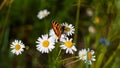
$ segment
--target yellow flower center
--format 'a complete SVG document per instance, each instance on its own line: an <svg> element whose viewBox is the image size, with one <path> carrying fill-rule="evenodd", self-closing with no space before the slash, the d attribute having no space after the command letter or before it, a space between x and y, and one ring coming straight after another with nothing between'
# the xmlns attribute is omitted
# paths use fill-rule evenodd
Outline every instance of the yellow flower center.
<svg viewBox="0 0 120 68"><path fill-rule="evenodd" d="M72 46L72 42L70 41L66 41L65 44L68 48L71 48Z"/></svg>
<svg viewBox="0 0 120 68"><path fill-rule="evenodd" d="M95 23L99 23L100 19L99 21L99 17L95 17L95 21L94 19Z"/></svg>
<svg viewBox="0 0 120 68"><path fill-rule="evenodd" d="M44 13L42 13L42 16L45 17L47 15Z"/></svg>
<svg viewBox="0 0 120 68"><path fill-rule="evenodd" d="M46 41L42 41L44 42L42 43L44 47L48 47L49 45L49 41L48 40L44 40Z"/></svg>
<svg viewBox="0 0 120 68"><path fill-rule="evenodd" d="M22 47L18 44L16 44L15 47L16 50L18 50Z"/></svg>
<svg viewBox="0 0 120 68"><path fill-rule="evenodd" d="M88 52L88 60L91 60L92 56L91 52Z"/></svg>
<svg viewBox="0 0 120 68"><path fill-rule="evenodd" d="M65 27L64 29L68 32L70 31L70 28L66 26Z"/></svg>
<svg viewBox="0 0 120 68"><path fill-rule="evenodd" d="M82 54L82 59L85 55L86 54Z"/></svg>

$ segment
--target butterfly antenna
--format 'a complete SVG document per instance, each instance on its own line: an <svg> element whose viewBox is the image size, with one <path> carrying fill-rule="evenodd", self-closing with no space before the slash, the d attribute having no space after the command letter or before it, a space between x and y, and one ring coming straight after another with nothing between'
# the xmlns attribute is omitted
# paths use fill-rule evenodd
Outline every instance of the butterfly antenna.
<svg viewBox="0 0 120 68"><path fill-rule="evenodd" d="M52 20L51 19L51 23L56 21Z"/></svg>

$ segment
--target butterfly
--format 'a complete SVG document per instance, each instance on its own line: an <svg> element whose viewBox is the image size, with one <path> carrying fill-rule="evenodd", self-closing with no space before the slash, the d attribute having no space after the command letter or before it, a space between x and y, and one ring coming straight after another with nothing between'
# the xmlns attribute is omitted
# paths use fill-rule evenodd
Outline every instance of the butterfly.
<svg viewBox="0 0 120 68"><path fill-rule="evenodd" d="M50 22L52 23L52 27L55 33L58 38L58 41L60 41L61 35L62 34L64 30L64 26L63 26L60 24L54 21Z"/></svg>

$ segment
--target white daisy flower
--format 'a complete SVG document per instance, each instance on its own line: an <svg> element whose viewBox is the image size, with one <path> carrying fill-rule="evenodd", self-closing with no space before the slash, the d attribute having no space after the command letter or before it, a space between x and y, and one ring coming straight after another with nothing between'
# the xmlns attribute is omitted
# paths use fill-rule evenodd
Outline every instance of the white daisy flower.
<svg viewBox="0 0 120 68"><path fill-rule="evenodd" d="M63 44L59 46L63 49L67 51L65 52L68 53L73 54L73 51L77 51L76 47L75 47L73 42L72 44L72 39L68 40L70 39L67 38L61 41L63 41Z"/></svg>
<svg viewBox="0 0 120 68"><path fill-rule="evenodd" d="M42 10L38 13L37 17L40 19L42 19L50 14L50 13L47 9L43 9L45 10Z"/></svg>
<svg viewBox="0 0 120 68"><path fill-rule="evenodd" d="M49 33L50 36L54 38L53 39L56 41L54 42L58 42L58 38L53 29L51 29ZM60 41L61 41L66 38L66 35L65 34L61 34L61 36Z"/></svg>
<svg viewBox="0 0 120 68"><path fill-rule="evenodd" d="M92 9L88 8L87 8L86 12L88 16L93 16L93 12Z"/></svg>
<svg viewBox="0 0 120 68"><path fill-rule="evenodd" d="M12 43L10 48L13 49L11 51L12 53L17 55L21 54L22 51L23 53L24 49L22 49L26 47L25 46L22 42L21 40L16 40L13 42Z"/></svg>
<svg viewBox="0 0 120 68"><path fill-rule="evenodd" d="M91 52L89 48L87 51L87 60L84 62L89 62L87 63L92 64L92 61L96 61L94 54L94 51L92 49Z"/></svg>
<svg viewBox="0 0 120 68"><path fill-rule="evenodd" d="M49 53L51 51L53 51L51 50L55 48L54 44L55 46L55 40L54 42L53 37L48 37L47 33L46 35L42 35L42 37L39 37L37 41L36 40L37 45L36 46L38 51L42 53Z"/></svg>
<svg viewBox="0 0 120 68"><path fill-rule="evenodd" d="M81 49L83 50L80 50L78 54L81 60L87 60L87 53L86 49Z"/></svg>
<svg viewBox="0 0 120 68"><path fill-rule="evenodd" d="M71 24L67 24L66 22L61 25L64 26L64 30L65 28L64 32L69 36L73 34L74 34L75 29L73 25Z"/></svg>
<svg viewBox="0 0 120 68"><path fill-rule="evenodd" d="M95 27L91 26L89 26L88 29L89 32L93 34L95 34L96 30Z"/></svg>

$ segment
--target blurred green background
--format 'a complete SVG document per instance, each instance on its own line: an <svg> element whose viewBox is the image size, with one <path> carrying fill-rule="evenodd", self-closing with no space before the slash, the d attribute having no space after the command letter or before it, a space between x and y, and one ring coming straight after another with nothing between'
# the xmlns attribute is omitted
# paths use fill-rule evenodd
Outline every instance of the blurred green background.
<svg viewBox="0 0 120 68"><path fill-rule="evenodd" d="M51 24L51 20L54 20L60 23L67 22L74 25L76 29L75 28L76 31L73 37L77 40L73 41L76 43L77 50L79 50L74 54L78 56L78 51L83 48L89 48L95 50L96 60L93 64L88 67L93 68L120 68L120 17L120 0L0 0L0 68L85 68L85 66L84 62L80 61L74 63L67 66L65 64L69 63L70 61L72 62L73 60L66 61L65 63L56 63L54 62L56 57L59 50L59 46L56 46L56 47L52 52L48 54L44 54L40 53L36 50L36 40L42 35L48 33L51 28L52 28ZM10 45L15 39L22 40L25 45L30 47L28 48L30 49L24 51L21 55L17 56L12 54L10 51ZM49 15L40 21L37 17L38 12L44 9L48 9L46 10L50 11L50 15ZM109 47L105 44L99 44L99 39L101 38L106 38L110 43ZM94 26L97 33L93 34L88 31L88 29L89 25L90 26ZM65 52L64 50L62 56L61 54L61 59L59 59L59 60L73 56L74 55L64 54ZM93 14L90 15L89 12Z"/></svg>

